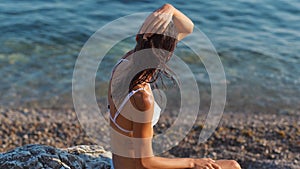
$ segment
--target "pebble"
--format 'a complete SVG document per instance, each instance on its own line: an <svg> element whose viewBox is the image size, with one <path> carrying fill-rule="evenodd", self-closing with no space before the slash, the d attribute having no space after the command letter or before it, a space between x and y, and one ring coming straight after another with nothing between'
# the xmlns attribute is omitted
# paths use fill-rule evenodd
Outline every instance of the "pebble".
<svg viewBox="0 0 300 169"><path fill-rule="evenodd" d="M271 163L266 163L267 160L275 161L276 165L280 166L291 163L294 164L299 164L299 155L296 150L300 147L299 137L300 131L300 120L299 116L293 115L280 115L272 116L265 114L257 114L255 118L251 118L251 114L248 115L232 113L228 115L224 114L219 126L212 136L204 143L198 145L198 137L203 127L202 123L198 121L183 141L179 142L177 146L161 155L167 157L193 157L202 157L209 156L215 159L235 159L241 164L242 168L251 168L248 166L263 164L267 167ZM96 139L89 136L84 132L77 119L76 113L72 110L42 109L20 108L21 109L8 109L0 108L0 152L4 152L23 145L34 143L44 144L57 147L69 147L81 144L89 145L97 143ZM163 114L161 120L155 128L155 133L164 133L172 124L176 118L170 117L164 117ZM101 133L105 133L105 128L95 125ZM106 139L110 137L105 135L101 137ZM171 143L173 139L167 140Z"/></svg>
<svg viewBox="0 0 300 169"><path fill-rule="evenodd" d="M26 140L28 139L28 135L26 134L22 137Z"/></svg>

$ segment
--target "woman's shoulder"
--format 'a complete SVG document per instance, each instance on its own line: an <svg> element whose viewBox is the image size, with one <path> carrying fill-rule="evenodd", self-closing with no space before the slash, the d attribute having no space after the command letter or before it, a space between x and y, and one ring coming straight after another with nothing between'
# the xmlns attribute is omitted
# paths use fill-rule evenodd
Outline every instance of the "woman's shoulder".
<svg viewBox="0 0 300 169"><path fill-rule="evenodd" d="M130 100L134 107L140 111L144 111L148 110L152 107L154 103L154 99L153 97L148 91L144 90L140 90L135 93L134 93L130 99Z"/></svg>

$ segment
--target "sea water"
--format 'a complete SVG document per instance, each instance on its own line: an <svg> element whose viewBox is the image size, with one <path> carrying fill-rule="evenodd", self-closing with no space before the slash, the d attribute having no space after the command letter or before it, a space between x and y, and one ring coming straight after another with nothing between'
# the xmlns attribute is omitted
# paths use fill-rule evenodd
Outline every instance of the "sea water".
<svg viewBox="0 0 300 169"><path fill-rule="evenodd" d="M300 28L300 1L294 0L273 0L250 1L243 0L227 1L205 1L195 0L183 1L179 0L169 1L96 0L74 1L69 0L63 1L40 1L36 0L26 1L16 1L0 1L0 8L0 106L8 106L17 107L26 104L33 104L41 106L54 107L72 106L72 79L75 62L82 47L93 33L106 24L120 17L139 12L151 12L166 2L170 3L191 18L195 25L209 38L219 54L226 74L227 96L226 111L270 111L285 112L300 110ZM99 102L106 100L106 88L110 73L113 66L121 56L134 47L134 37L122 41L110 50L103 60L97 73L96 82L96 94ZM175 53L179 57L191 68L198 83L202 106L209 104L210 96L210 86L209 77L203 65L193 52L179 43ZM127 29L125 24L122 29Z"/></svg>

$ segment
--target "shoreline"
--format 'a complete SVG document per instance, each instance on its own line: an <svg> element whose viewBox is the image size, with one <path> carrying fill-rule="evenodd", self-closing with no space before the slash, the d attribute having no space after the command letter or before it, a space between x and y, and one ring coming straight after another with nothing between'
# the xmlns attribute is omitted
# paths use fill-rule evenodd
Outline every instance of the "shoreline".
<svg viewBox="0 0 300 169"><path fill-rule="evenodd" d="M299 113L279 113L275 114L261 113L241 113L225 112L216 130L210 138L205 142L198 145L198 137L203 126L203 117L199 117L192 129L184 139L176 146L161 155L167 157L209 157L215 159L234 159L238 161L244 169L251 166L255 169L256 164L267 167L268 165L279 166L283 165L288 166L295 166L300 165L300 156L298 153L300 150L300 118ZM94 138L89 137L89 135L83 131L82 127L79 123L76 114L73 109L42 109L20 108L14 109L0 108L0 153L2 153L27 144L43 144L53 146L59 148L65 148L80 145L93 145L99 142ZM175 118L163 113L159 122L154 129L156 133L162 133L171 125ZM100 126L96 126L103 132L108 134L107 129ZM101 135L102 139L107 139L109 135ZM109 145L100 145L107 149Z"/></svg>

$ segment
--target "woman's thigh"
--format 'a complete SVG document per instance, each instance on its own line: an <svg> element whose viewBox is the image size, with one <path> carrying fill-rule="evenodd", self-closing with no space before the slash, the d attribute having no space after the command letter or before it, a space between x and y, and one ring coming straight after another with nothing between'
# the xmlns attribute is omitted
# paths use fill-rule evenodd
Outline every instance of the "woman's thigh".
<svg viewBox="0 0 300 169"><path fill-rule="evenodd" d="M241 169L240 165L234 160L216 160L216 163L221 166L222 169Z"/></svg>

